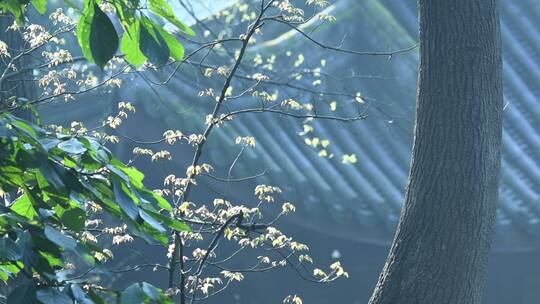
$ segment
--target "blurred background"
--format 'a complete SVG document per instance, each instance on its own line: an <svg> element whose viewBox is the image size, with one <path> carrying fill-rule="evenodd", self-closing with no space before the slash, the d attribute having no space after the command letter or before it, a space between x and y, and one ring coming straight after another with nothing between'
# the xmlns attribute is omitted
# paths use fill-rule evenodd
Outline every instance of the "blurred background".
<svg viewBox="0 0 540 304"><path fill-rule="evenodd" d="M238 147L231 138L250 135L257 139L257 146L243 155L233 172L235 178L265 172L255 179L224 185L209 179L202 181L193 194L193 201L208 202L218 194L248 204L256 184L280 185L284 198L297 204L296 214L283 220L279 226L282 231L309 245L312 256L324 265L339 259L351 277L322 286L304 281L289 268L267 273L248 274L243 282L233 285L209 303L281 303L285 295L299 293L306 303L367 303L383 264L398 221L407 179L412 138L418 59L418 48L390 56L362 56L328 50L320 47L285 25L266 28L256 44L247 48L248 63L260 58L266 63L273 60L273 78L284 77L291 66L302 57L302 67L322 70L323 83L314 85L317 76L307 76L279 87L280 98L286 97L309 101L315 98L319 113L330 113L332 102L337 101L337 109L331 110L344 116L360 112L368 115L366 119L351 123L318 120L307 122L291 117L263 113L242 116L220 128L208 143L205 161L213 164L217 172L225 173L238 153ZM503 158L498 219L484 303L538 303L540 299L540 97L540 0L501 0L504 65L505 114ZM55 123L66 123L74 120L101 121L115 111L117 101L129 101L136 105L138 111L114 132L141 141L162 136L164 130L179 129L186 133L204 130L204 118L213 105L212 101L202 101L196 96L198 92L212 86L212 80L199 76L200 67L193 65L181 67L165 85L153 85L168 79L167 73L155 73L146 78L133 75L119 88L77 97L77 102L45 105L40 108L43 117ZM325 11L335 17L335 22L321 26L307 23L303 29L318 41L345 49L365 51L387 51L404 49L416 44L418 35L416 0L333 0ZM222 24L223 16L238 10L237 1L208 1L186 0L183 4L170 0L180 18L192 24L199 37L214 32L232 36L242 32L233 22ZM153 187L161 187L163 174L182 172L191 161L192 147L188 145L174 146L174 159L160 167L147 162L136 163L147 175L146 181ZM135 142L123 141L111 148L122 160L130 160ZM231 109L241 108L253 101L249 94L230 104ZM321 156L321 146L313 143L314 138L331 142L326 156ZM344 165L342 155L354 155L354 160ZM216 66L225 59L223 55L211 59ZM306 132L305 125L312 127L314 131ZM241 259L236 261L238 267L244 266ZM296 85L310 90L296 90Z"/></svg>

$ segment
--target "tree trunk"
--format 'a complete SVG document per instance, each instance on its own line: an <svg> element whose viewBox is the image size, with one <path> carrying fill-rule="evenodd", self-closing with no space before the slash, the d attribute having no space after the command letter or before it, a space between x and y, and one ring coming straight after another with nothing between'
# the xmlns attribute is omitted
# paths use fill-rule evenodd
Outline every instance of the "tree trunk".
<svg viewBox="0 0 540 304"><path fill-rule="evenodd" d="M497 0L419 0L420 30L420 62L415 133L411 167L405 201L397 231L385 265L369 304L403 304L480 303L482 295L495 220L499 177L502 124L502 63Z"/></svg>

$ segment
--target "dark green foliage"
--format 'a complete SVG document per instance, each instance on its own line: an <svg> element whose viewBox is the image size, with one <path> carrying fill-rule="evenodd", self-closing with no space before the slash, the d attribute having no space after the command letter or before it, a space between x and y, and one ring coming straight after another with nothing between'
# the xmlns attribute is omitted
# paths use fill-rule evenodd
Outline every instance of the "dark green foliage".
<svg viewBox="0 0 540 304"><path fill-rule="evenodd" d="M147 61L157 66L163 66L171 57L175 60L182 60L184 55L184 48L182 44L175 36L164 30L161 24L156 23L156 17L171 24L181 33L194 36L195 32L188 26L177 18L166 0L151 0L143 5L138 1L128 0L114 0L109 2L115 7L115 14L124 31L120 42L120 36L108 14L102 11L99 6L100 0L85 0L80 19L77 28L77 38L85 58L103 68L113 57L120 46L120 50L124 55L125 60L137 67ZM0 10L9 12L14 15L18 23L23 23L29 1L21 0L5 0L0 3ZM31 5L42 14L46 12L47 0L31 0Z"/></svg>
<svg viewBox="0 0 540 304"><path fill-rule="evenodd" d="M171 231L189 231L189 226L171 216L172 207L166 200L143 185L144 174L119 162L97 139L86 136L71 136L49 132L35 125L9 114L0 114L0 216L0 280L6 282L18 277L26 277L22 284L13 288L9 295L0 298L0 303L106 303L111 299L125 303L172 303L162 290L144 282L133 284L124 291L93 287L82 289L86 284L82 277L72 281L63 273L68 260L84 267L108 270L96 256L107 254L99 245L80 237L85 228L85 221L92 218L89 202L92 202L127 226L129 233L149 243L166 245ZM164 30L161 22L169 22L184 34L195 35L189 27L177 19L167 1L155 0L143 3L131 0L113 0L115 21L112 13L106 13L100 8L101 0L84 0L84 8L76 10L82 13L75 32L85 58L103 68L116 55L119 47L127 62L139 67L147 61L157 66L165 65L170 59L183 60L184 47L174 35ZM47 10L47 0L0 0L0 12L10 12L21 25L29 5L43 15ZM117 32L121 25L123 33ZM65 4L73 6L71 0Z"/></svg>
<svg viewBox="0 0 540 304"><path fill-rule="evenodd" d="M106 14L101 10L95 1L89 0L91 1L86 1L84 12L84 14L79 21L77 28L77 38L78 40L84 55L88 60L95 63L99 66L103 68L106 63L115 55L119 44L117 34L113 24Z"/></svg>
<svg viewBox="0 0 540 304"><path fill-rule="evenodd" d="M94 253L103 251L97 244L82 240L78 235L84 228L84 223L89 215L87 202L91 201L126 224L132 234L152 243L166 244L169 230L188 231L189 227L184 223L170 217L169 213L172 209L166 200L143 186L144 175L136 169L126 166L112 156L110 152L95 139L87 136L74 137L49 132L25 121L8 114L1 114L0 119L0 189L4 194L6 202L0 205L0 280L7 281L15 276L27 275L29 283L14 289L7 299L7 303L72 303L73 299L81 303L99 303L102 290L86 291L56 275L65 265L66 257L77 258L79 262L91 267L98 267L101 262L94 257ZM140 297L144 301L151 300L166 304L166 299L161 290L146 283L130 287L132 291L125 290L120 297ZM13 201L6 200L8 195L20 195ZM120 296L120 292L113 292L113 296Z"/></svg>
<svg viewBox="0 0 540 304"><path fill-rule="evenodd" d="M120 300L120 304L143 303L157 303L170 304L174 303L171 300L164 296L162 290L150 284L144 282L142 283L135 283L127 288L122 292Z"/></svg>

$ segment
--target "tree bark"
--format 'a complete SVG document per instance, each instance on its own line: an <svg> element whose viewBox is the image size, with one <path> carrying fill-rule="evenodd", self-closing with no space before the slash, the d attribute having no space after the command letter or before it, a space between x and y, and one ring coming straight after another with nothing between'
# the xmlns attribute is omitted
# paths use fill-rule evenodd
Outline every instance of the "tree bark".
<svg viewBox="0 0 540 304"><path fill-rule="evenodd" d="M404 205L396 234L385 265L369 304L403 304L480 303L482 295L495 220L499 177L502 124L502 68L500 31L497 0L419 0L420 32L420 63L417 102L417 113L411 167Z"/></svg>

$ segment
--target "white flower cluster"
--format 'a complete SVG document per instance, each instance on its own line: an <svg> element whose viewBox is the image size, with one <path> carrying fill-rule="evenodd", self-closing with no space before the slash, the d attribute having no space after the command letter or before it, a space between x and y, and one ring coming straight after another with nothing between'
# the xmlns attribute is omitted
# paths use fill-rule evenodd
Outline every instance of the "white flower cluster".
<svg viewBox="0 0 540 304"><path fill-rule="evenodd" d="M260 201L273 202L274 200L273 194L277 194L282 192L280 188L275 186L263 185L257 185L254 192Z"/></svg>
<svg viewBox="0 0 540 304"><path fill-rule="evenodd" d="M239 145L240 144L247 145L245 146L255 147L256 143L256 139L254 137L250 136L242 137L240 136L235 139L235 144Z"/></svg>
<svg viewBox="0 0 540 304"><path fill-rule="evenodd" d="M11 57L11 55L8 50L8 46L4 41L0 40L0 57Z"/></svg>

